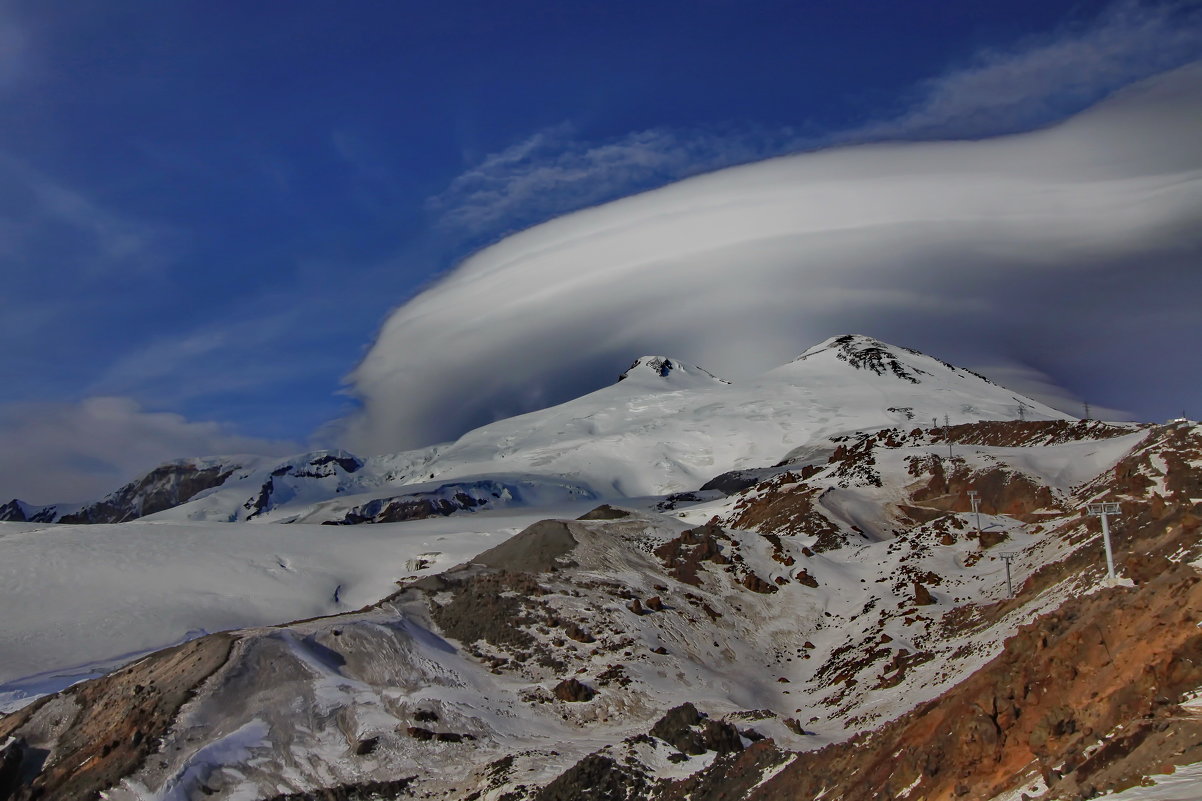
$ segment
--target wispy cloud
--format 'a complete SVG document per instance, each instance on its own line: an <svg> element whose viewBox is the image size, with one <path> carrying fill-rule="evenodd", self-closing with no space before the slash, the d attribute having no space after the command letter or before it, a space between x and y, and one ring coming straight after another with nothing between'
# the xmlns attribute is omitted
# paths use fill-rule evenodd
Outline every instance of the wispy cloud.
<svg viewBox="0 0 1202 801"><path fill-rule="evenodd" d="M566 123L541 131L501 151L490 155L455 179L446 190L426 203L444 226L465 234L488 236L545 219L568 210L582 208L691 175L761 158L785 148L793 139L789 131L772 135L742 131L736 134L662 129L641 130L603 143L578 140L574 126Z"/></svg>
<svg viewBox="0 0 1202 801"><path fill-rule="evenodd" d="M29 270L42 273L50 262L60 277L103 278L112 275L150 274L164 269L180 246L183 233L169 226L135 218L115 210L35 169L22 160L0 153L0 215L0 251L10 270Z"/></svg>
<svg viewBox="0 0 1202 801"><path fill-rule="evenodd" d="M1066 118L1126 85L1202 57L1202 3L1149 3L1121 0L1092 17L1079 20L1050 33L984 51L920 85L895 108L882 111L877 120L846 130L822 133L737 127L721 131L654 128L603 141L582 139L573 124L566 122L540 131L479 161L453 180L446 190L428 200L427 206L440 225L476 245L556 216L703 173L774 156L839 145L899 139L975 138L1028 130Z"/></svg>
<svg viewBox="0 0 1202 801"><path fill-rule="evenodd" d="M180 408L201 400L211 402L220 398L251 398L273 387L277 390L295 382L307 383L316 374L334 374L346 361L341 349L328 347L326 343L358 325L345 309L362 307L374 291L371 280L343 282L335 268L293 274L291 285L231 300L222 315L176 333L165 334L128 350L105 368L87 389L89 395L130 395L166 408Z"/></svg>
<svg viewBox="0 0 1202 801"><path fill-rule="evenodd" d="M138 474L184 454L237 454L280 455L297 450L296 444L241 436L220 423L191 421L178 414L146 411L133 399L118 397L92 397L76 403L9 404L0 407L0 498L17 497L35 504L78 502L99 498Z"/></svg>
<svg viewBox="0 0 1202 801"><path fill-rule="evenodd" d="M1026 39L1008 47L983 50L968 63L929 80L915 90L910 107L895 118L882 120L844 134L849 139L982 137L1018 131L1046 124L1089 106L1122 86L1202 57L1202 4L1195 2L1177 3L1125 1L1108 6L1098 16L1071 24L1050 33Z"/></svg>
<svg viewBox="0 0 1202 801"><path fill-rule="evenodd" d="M1088 400L1066 389L1047 373L1029 365L1011 362L993 363L971 365L971 369L989 377L993 381L1016 392L1078 417L1085 417ZM1129 411L1096 404L1089 404L1088 412L1091 418L1113 421L1127 421L1135 418Z"/></svg>
<svg viewBox="0 0 1202 801"><path fill-rule="evenodd" d="M17 84L25 75L28 69L31 50L28 31L15 20L5 7L0 6L0 91Z"/></svg>

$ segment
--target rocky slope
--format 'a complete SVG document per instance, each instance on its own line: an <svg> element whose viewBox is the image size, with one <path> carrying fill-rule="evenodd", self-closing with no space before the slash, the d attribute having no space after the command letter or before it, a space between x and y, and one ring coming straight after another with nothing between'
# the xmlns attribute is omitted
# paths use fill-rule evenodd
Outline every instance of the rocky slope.
<svg viewBox="0 0 1202 801"><path fill-rule="evenodd" d="M0 506L0 521L50 523L121 523L182 505L204 491L220 486L247 463L258 462L256 458L240 459L235 458L181 460L161 465L140 478L127 484L100 500L89 504L33 506L16 499Z"/></svg>
<svg viewBox="0 0 1202 801"><path fill-rule="evenodd" d="M0 720L0 798L208 798L713 799L1086 797L1198 759L1199 725L1187 702L1202 682L1202 593L1197 566L1202 508L1202 427L1190 424L1150 427L1019 421L890 429L839 436L823 457L789 460L765 480L728 497L659 512L603 506L581 519L544 521L450 571L408 582L383 602L350 614L205 637L46 698ZM1105 587L1098 521L1081 513L1082 504L1103 499L1123 505L1113 534L1124 583ZM968 489L981 493L980 531L968 503ZM1002 553L1010 554L1015 597L1008 598Z"/></svg>

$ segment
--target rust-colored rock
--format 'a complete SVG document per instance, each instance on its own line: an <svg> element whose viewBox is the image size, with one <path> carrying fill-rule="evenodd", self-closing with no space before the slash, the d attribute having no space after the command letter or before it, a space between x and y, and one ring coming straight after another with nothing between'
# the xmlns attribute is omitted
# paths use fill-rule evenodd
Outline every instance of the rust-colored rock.
<svg viewBox="0 0 1202 801"><path fill-rule="evenodd" d="M777 592L778 588L773 584L762 579L754 573L747 573L740 583L744 587L754 592L765 594Z"/></svg>
<svg viewBox="0 0 1202 801"><path fill-rule="evenodd" d="M805 569L801 569L794 577L799 583L812 588L817 588L819 585L818 581Z"/></svg>
<svg viewBox="0 0 1202 801"><path fill-rule="evenodd" d="M979 541L981 549L987 549L1000 544L1008 539L1008 535L1004 531L985 529L980 532Z"/></svg>
<svg viewBox="0 0 1202 801"><path fill-rule="evenodd" d="M557 699L567 702L587 702L596 696L596 691L573 677L562 681L553 688L553 694Z"/></svg>
<svg viewBox="0 0 1202 801"><path fill-rule="evenodd" d="M570 621L564 624L563 630L566 637L575 641L586 644L597 642L595 637L590 633L575 623Z"/></svg>
<svg viewBox="0 0 1202 801"><path fill-rule="evenodd" d="M156 747L157 743L174 721L177 712L204 680L226 663L234 637L215 633L155 654L103 678L85 682L0 719L0 744L10 736L23 738L26 726L37 728L36 716L46 714L64 718L64 734L57 739L53 753L39 771L20 770L28 784L19 785L10 797L16 801L38 798L69 799L95 797L132 772ZM31 751L22 757L35 758Z"/></svg>
<svg viewBox="0 0 1202 801"><path fill-rule="evenodd" d="M671 576L684 583L699 587L701 582L698 572L704 561L716 564L727 564L731 561L722 551L720 540L730 541L730 537L715 523L711 521L701 526L684 531L677 537L662 544L654 550L654 554L661 559Z"/></svg>

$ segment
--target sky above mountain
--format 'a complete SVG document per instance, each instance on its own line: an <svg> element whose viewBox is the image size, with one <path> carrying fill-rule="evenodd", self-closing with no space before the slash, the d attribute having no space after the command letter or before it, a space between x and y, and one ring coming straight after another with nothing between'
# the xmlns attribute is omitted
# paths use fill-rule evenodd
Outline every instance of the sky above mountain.
<svg viewBox="0 0 1202 801"><path fill-rule="evenodd" d="M162 4L0 1L0 276L0 371L0 494L42 503L95 497L161 460L202 452L284 452L317 442L379 450L451 436L468 425L575 396L607 382L641 353L668 352L733 378L770 366L833 334L856 330L951 359L1066 407L1085 398L1114 413L1155 419L1200 406L1198 373L1182 361L1199 334L1198 141L1202 10L1199 3L998 2L961 6L885 3L645 3ZM812 154L740 168L620 201L687 177L796 152ZM617 199L614 205L537 225L567 213Z"/></svg>

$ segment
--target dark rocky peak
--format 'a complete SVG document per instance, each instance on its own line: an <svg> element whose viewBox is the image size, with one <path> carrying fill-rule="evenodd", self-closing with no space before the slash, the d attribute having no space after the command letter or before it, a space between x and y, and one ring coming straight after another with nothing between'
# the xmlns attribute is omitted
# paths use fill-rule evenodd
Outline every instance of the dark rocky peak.
<svg viewBox="0 0 1202 801"><path fill-rule="evenodd" d="M168 509L186 502L201 492L220 485L242 466L238 463L221 461L185 459L163 464L97 501L81 505L72 505L64 509L62 505L31 506L15 499L0 507L0 520L5 521L77 524L92 524L125 522Z"/></svg>
<svg viewBox="0 0 1202 801"><path fill-rule="evenodd" d="M318 451L293 459L278 466L270 473L274 477L291 476L309 478L323 478L335 476L339 470L350 475L363 467L363 460L345 451Z"/></svg>
<svg viewBox="0 0 1202 801"><path fill-rule="evenodd" d="M111 523L124 522L165 510L186 502L201 492L220 485L242 466L235 463L210 463L182 460L158 466L138 480L129 483L97 502L87 505L72 514L63 515L58 521L64 523Z"/></svg>
<svg viewBox="0 0 1202 801"><path fill-rule="evenodd" d="M57 516L57 507L53 505L45 506L33 506L17 499L13 499L9 502L0 506L0 521L7 522L33 522L38 523L53 522Z"/></svg>
<svg viewBox="0 0 1202 801"><path fill-rule="evenodd" d="M925 371L905 363L897 351L920 355L917 351L900 348L895 349L890 345L862 335L843 335L831 341L835 349L835 357L854 368L868 370L879 375L891 375L915 384L920 383L919 375L930 375Z"/></svg>
<svg viewBox="0 0 1202 801"><path fill-rule="evenodd" d="M920 376L931 376L932 372L919 366L914 362L930 367L941 366L954 373L974 376L989 383L994 383L979 374L937 359L914 349L893 345L865 335L847 334L831 338L805 351L794 362L800 362L825 354L831 354L838 360L858 370L866 370L882 376L891 376L916 384L923 382Z"/></svg>
<svg viewBox="0 0 1202 801"><path fill-rule="evenodd" d="M647 377L674 380L686 377L726 384L730 383L695 365L689 364L680 360L662 356L644 356L635 360L628 369L618 377L618 382L635 377L643 378Z"/></svg>
<svg viewBox="0 0 1202 801"><path fill-rule="evenodd" d="M627 370L618 377L618 382L627 379L636 370L640 368L666 379L677 366L670 358L656 356L646 356L635 360Z"/></svg>

